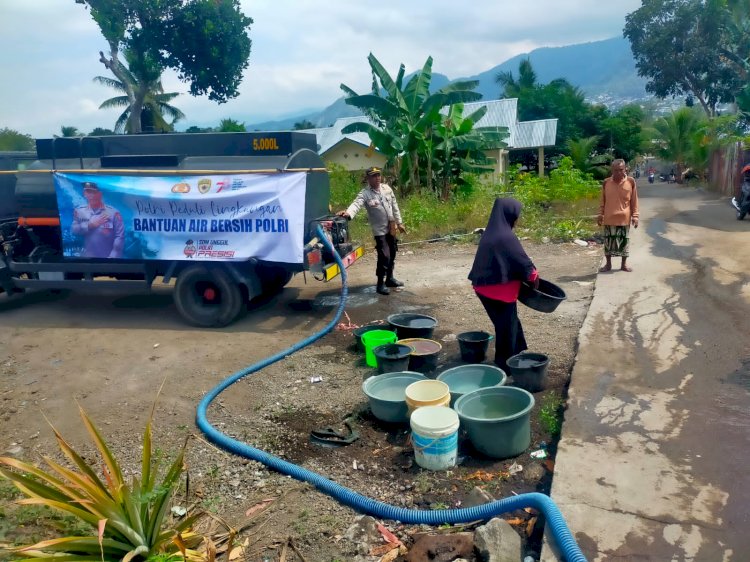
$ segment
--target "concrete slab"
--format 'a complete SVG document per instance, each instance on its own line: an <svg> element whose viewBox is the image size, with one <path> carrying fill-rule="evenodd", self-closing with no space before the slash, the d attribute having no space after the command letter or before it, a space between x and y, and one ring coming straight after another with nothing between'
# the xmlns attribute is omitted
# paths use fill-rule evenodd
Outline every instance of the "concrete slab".
<svg viewBox="0 0 750 562"><path fill-rule="evenodd" d="M750 351L745 343L750 332L750 281L745 260L738 255L737 248L747 247L750 225L735 221L731 208L717 197L691 189L663 185L641 189L641 228L633 232L629 263L634 269L633 274L614 270L598 276L595 295L580 334L580 344L569 391L570 399L556 460L556 469L551 493L589 560L708 561L750 560L750 492L737 481L744 477L750 435ZM544 548L542 561L560 560L552 548Z"/></svg>

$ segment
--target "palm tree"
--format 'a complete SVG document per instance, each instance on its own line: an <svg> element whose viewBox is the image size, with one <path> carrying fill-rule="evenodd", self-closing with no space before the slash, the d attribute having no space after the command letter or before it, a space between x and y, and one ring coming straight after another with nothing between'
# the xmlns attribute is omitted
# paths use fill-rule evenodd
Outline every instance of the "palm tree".
<svg viewBox="0 0 750 562"><path fill-rule="evenodd" d="M507 98L519 98L537 87L537 77L528 58L521 61L519 65L519 76L518 81L515 80L511 71L502 71L497 74L495 80L503 89L502 93L502 97Z"/></svg>
<svg viewBox="0 0 750 562"><path fill-rule="evenodd" d="M681 181L682 173L694 152L694 144L702 135L697 134L704 125L702 115L697 108L683 107L666 116L661 117L654 122L652 134L653 141L657 149L657 154L662 158L675 163L678 181Z"/></svg>
<svg viewBox="0 0 750 562"><path fill-rule="evenodd" d="M81 132L74 126L61 126L61 137L74 137L83 136Z"/></svg>
<svg viewBox="0 0 750 562"><path fill-rule="evenodd" d="M600 139L597 135L580 139L568 139L566 146L574 167L585 173L589 173L600 180L607 176L608 166L611 159L607 154L596 154L596 148Z"/></svg>
<svg viewBox="0 0 750 562"><path fill-rule="evenodd" d="M124 83L118 80L102 76L95 77L94 81L122 92L127 95L114 97L104 101L98 109L125 108L117 120L114 129L116 133L126 132L130 134L145 131L161 132L172 131L174 123L185 117L184 112L169 104L180 93L164 93L160 79L149 83L145 81L139 82L135 76L128 71L127 75L132 82L131 87L144 92L139 119L136 125L131 117L132 102L127 94L128 88ZM170 124L164 118L165 115L171 119Z"/></svg>

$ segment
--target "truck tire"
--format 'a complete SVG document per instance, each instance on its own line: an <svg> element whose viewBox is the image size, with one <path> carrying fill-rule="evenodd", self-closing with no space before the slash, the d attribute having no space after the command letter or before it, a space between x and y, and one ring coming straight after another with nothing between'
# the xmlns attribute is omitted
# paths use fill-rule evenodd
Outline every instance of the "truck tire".
<svg viewBox="0 0 750 562"><path fill-rule="evenodd" d="M271 295L281 291L290 281L294 275L293 272L287 270L282 267L263 267L258 269L257 273L260 279L262 290L264 295Z"/></svg>
<svg viewBox="0 0 750 562"><path fill-rule="evenodd" d="M180 314L191 324L202 327L222 327L231 323L243 309L244 301L240 287L223 268L209 268L204 265L190 265L178 275L174 290L173 299Z"/></svg>

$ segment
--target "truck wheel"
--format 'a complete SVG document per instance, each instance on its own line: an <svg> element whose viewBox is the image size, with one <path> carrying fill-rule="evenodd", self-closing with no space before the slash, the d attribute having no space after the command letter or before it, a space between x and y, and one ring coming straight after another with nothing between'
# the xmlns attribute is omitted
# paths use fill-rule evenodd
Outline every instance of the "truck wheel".
<svg viewBox="0 0 750 562"><path fill-rule="evenodd" d="M190 323L202 327L220 327L225 326L232 322L240 313L244 303L239 285L233 281L227 272L220 268L209 268L203 265L193 265L188 267L178 275L173 296L175 304L180 314Z"/></svg>
<svg viewBox="0 0 750 562"><path fill-rule="evenodd" d="M294 274L286 269L279 267L264 267L258 270L258 274L260 278L263 294L269 295L274 294L282 290L290 281Z"/></svg>

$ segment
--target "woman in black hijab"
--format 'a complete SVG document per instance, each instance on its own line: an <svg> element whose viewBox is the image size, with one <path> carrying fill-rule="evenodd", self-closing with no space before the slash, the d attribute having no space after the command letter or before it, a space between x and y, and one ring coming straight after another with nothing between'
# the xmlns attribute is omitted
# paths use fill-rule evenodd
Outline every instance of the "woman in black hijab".
<svg viewBox="0 0 750 562"><path fill-rule="evenodd" d="M528 281L538 287L538 276L536 268L524 250L513 229L520 215L522 206L519 201L509 198L496 198L488 223L482 235L472 268L468 277L496 330L496 343L495 364L507 371L506 359L527 349L526 342L521 324L517 314L517 301L522 281Z"/></svg>

